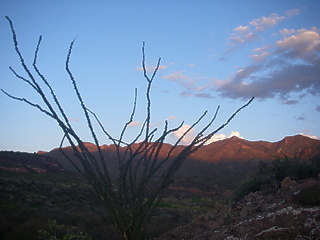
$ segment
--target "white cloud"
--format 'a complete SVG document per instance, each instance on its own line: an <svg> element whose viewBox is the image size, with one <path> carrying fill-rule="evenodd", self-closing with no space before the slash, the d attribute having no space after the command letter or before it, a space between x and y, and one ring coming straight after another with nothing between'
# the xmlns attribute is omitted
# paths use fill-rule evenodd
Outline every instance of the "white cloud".
<svg viewBox="0 0 320 240"><path fill-rule="evenodd" d="M301 135L314 139L320 140L320 137L318 137L316 136L303 133L300 133Z"/></svg>
<svg viewBox="0 0 320 240"><path fill-rule="evenodd" d="M263 47L254 49L253 52L254 54L251 55L250 58L255 61L258 62L262 61L271 54L270 50L271 46L269 44L264 46Z"/></svg>
<svg viewBox="0 0 320 240"><path fill-rule="evenodd" d="M249 23L251 26L255 27L255 30L260 31L262 31L266 29L267 28L273 27L274 25L279 24L277 23L287 18L285 17L287 16L280 16L280 15L276 13L273 13L268 16L270 17L265 17L257 18L253 20Z"/></svg>
<svg viewBox="0 0 320 240"><path fill-rule="evenodd" d="M277 13L273 13L268 16L269 17L263 16L259 18L256 18L249 22L247 26L245 26L241 25L233 29L233 31L230 36L228 40L228 44L230 47L227 52L229 52L245 44L253 41L259 39L259 36L260 32L267 30L278 24L282 21L289 18L297 15L301 13L300 12L299 9L292 9L294 10L289 10L284 13L286 14L282 16ZM288 31L283 30L283 34L285 32L292 31L290 30L286 30Z"/></svg>
<svg viewBox="0 0 320 240"><path fill-rule="evenodd" d="M185 145L190 144L196 135L196 133L195 129L191 129L181 141L181 144ZM184 125L176 131L172 133L172 136L178 139L183 136L183 134L192 126L185 124L187 125Z"/></svg>
<svg viewBox="0 0 320 240"><path fill-rule="evenodd" d="M252 30L250 28L249 26L243 26L241 25L239 26L235 28L234 27L234 31L240 34L244 34Z"/></svg>
<svg viewBox="0 0 320 240"><path fill-rule="evenodd" d="M278 32L282 35L290 35L295 33L295 30L293 29L283 29Z"/></svg>
<svg viewBox="0 0 320 240"><path fill-rule="evenodd" d="M250 56L251 59L257 62L263 61L265 59L269 56L270 56L271 53L267 51L264 51L258 54L254 54Z"/></svg>
<svg viewBox="0 0 320 240"><path fill-rule="evenodd" d="M317 29L311 30L303 29L299 29L295 35L289 37L284 39L277 42L276 43L279 52L283 52L284 53L288 56L292 58L301 58L307 61L317 61L319 57L320 49L320 37L318 31L317 33Z"/></svg>
<svg viewBox="0 0 320 240"><path fill-rule="evenodd" d="M244 138L242 137L241 137L239 132L235 131L234 131L232 132L231 132L229 136L227 136L224 134L217 134L212 137L206 144L207 145L213 142L219 141L222 140L235 136L240 138Z"/></svg>
<svg viewBox="0 0 320 240"><path fill-rule="evenodd" d="M210 138L206 144L207 145L211 143L233 137L234 136L241 138L243 138L240 134L240 133L236 131L232 131L228 136L224 134L217 134ZM181 140L180 144L185 145L190 144L197 134L196 130L192 128L186 136ZM175 138L177 140L192 126L185 124L178 130L171 134L171 136Z"/></svg>

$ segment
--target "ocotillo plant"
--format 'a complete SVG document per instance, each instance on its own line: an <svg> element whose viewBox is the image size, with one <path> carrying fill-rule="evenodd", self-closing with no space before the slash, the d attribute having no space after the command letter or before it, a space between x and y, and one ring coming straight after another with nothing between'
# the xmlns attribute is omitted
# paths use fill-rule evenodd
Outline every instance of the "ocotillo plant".
<svg viewBox="0 0 320 240"><path fill-rule="evenodd" d="M217 107L213 115L188 145L182 147L178 145L194 127L205 120L208 112L206 111L192 124L170 148L165 157L159 155L167 137L172 133L179 130L185 122L174 128L170 128L165 120L162 132L151 126L152 109L151 100L151 88L160 66L161 58L159 58L156 67L151 75L147 74L145 47L144 42L142 48L142 63L143 75L146 82L146 117L137 135L132 141L128 142L124 139L129 124L133 122L136 113L137 97L137 90L135 90L135 97L133 103L133 108L128 121L124 125L118 137L111 136L96 114L88 108L80 92L75 78L69 66L71 55L75 41L71 42L66 58L65 69L68 75L76 97L82 110L98 154L94 154L89 150L73 127L64 108L47 78L43 75L38 67L37 62L42 36L40 36L35 49L32 67L28 66L18 46L17 35L10 17L6 17L9 23L12 33L14 47L20 61L23 70L27 77L21 75L11 67L9 67L13 74L32 88L42 101L42 106L23 97L17 97L1 89L4 94L11 98L25 103L37 109L55 121L63 132L63 136L60 145L60 150L68 160L76 169L92 186L102 201L109 216L122 239L129 240L136 240L141 239L154 210L163 197L164 191L172 182L175 173L189 156L205 144L218 132L230 123L235 116L252 102L254 98L252 98L245 104L236 110L224 123L214 130L209 130L219 112L220 106ZM116 159L117 167L111 166L103 153L96 131L102 131L106 136L116 147ZM76 158L72 158L63 151L62 146L66 140L72 148ZM94 121L98 124L99 128L94 130ZM110 174L116 172L116 177Z"/></svg>

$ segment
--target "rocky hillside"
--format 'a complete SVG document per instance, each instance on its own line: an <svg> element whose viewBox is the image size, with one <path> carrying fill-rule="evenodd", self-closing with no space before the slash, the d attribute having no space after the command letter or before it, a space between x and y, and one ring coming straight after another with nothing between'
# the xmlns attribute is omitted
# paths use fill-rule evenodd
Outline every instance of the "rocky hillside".
<svg viewBox="0 0 320 240"><path fill-rule="evenodd" d="M222 205L218 206L213 210L197 216L188 224L177 228L156 239L157 240L182 240L186 239L195 240L212 240L243 239L249 240L254 239L319 239L320 233L320 179L308 180L297 183L289 178L285 178L281 184L280 188L267 189L264 191L252 193L248 195L242 200L232 205Z"/></svg>

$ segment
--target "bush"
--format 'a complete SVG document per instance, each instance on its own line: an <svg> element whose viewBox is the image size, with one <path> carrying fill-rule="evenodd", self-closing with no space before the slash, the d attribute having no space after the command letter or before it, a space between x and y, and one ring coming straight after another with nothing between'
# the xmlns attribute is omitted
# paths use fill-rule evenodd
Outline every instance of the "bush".
<svg viewBox="0 0 320 240"><path fill-rule="evenodd" d="M317 177L320 171L320 158L315 158L307 162L297 158L279 157L270 163L268 162L260 161L258 164L258 171L254 174L249 176L240 186L235 192L234 196L234 200L239 200L251 192L261 191L264 185L269 185L273 182L282 182L287 176L294 180L302 180ZM317 201L317 196L313 197L314 193L309 196L309 198L307 193L305 197L301 197L304 198L300 201L306 202L306 204Z"/></svg>
<svg viewBox="0 0 320 240"><path fill-rule="evenodd" d="M294 180L300 180L317 177L317 175L319 172L319 168L318 164L319 158L317 162L315 158L314 160L307 162L303 162L301 159L285 157L281 157L283 158L278 158L273 161L273 165L275 169L275 175L276 179L281 181L287 177L289 177Z"/></svg>
<svg viewBox="0 0 320 240"><path fill-rule="evenodd" d="M44 240L91 240L91 239L88 235L78 231L76 227L72 227L63 225L59 225L55 220L49 220L48 223L48 229L46 230L43 229L39 230L38 229L39 239Z"/></svg>

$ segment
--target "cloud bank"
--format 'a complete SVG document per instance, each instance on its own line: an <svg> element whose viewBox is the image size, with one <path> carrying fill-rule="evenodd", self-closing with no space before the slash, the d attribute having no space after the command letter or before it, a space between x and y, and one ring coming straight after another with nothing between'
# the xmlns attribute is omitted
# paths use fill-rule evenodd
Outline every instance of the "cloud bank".
<svg viewBox="0 0 320 240"><path fill-rule="evenodd" d="M281 103L289 105L296 104L306 96L320 96L320 29L314 27L309 29L290 29L284 28L272 33L272 42L259 47L254 48L248 57L251 61L248 65L238 68L238 70L225 79L218 79L214 77L190 77L186 75L184 71L177 71L162 77L165 79L175 82L180 85L183 89L180 93L181 96L190 97L213 98L218 95L225 98L238 99L248 99L254 96L258 99L278 99ZM260 38L261 32L268 30L286 20L300 14L300 9L293 9L286 12L282 15L275 13L269 15L254 19L246 25L241 25L233 29L231 35L227 40L228 52L231 48L234 50L248 43L256 40ZM320 111L318 106L315 111ZM206 83L201 85L205 79ZM274 40L276 36L278 40Z"/></svg>
<svg viewBox="0 0 320 240"><path fill-rule="evenodd" d="M299 98L303 98L306 94L313 95L320 95L320 40L319 29L314 28L312 29L302 29L298 30L292 35L284 38L278 41L272 46L265 46L261 48L253 50L254 54L250 56L254 63L241 69L235 74L227 80L215 82L216 89L222 96L230 98L242 98L246 99L255 96L262 99L271 98L280 98L283 103L288 104L294 104L298 102ZM299 94L296 98L291 98L293 94Z"/></svg>
<svg viewBox="0 0 320 240"><path fill-rule="evenodd" d="M235 131L232 131L228 136L224 134L217 134L212 137L206 144L207 145L213 142L219 141L224 139L229 138L233 136L236 136L240 138L244 138L242 137L241 137L239 132ZM192 128L186 136L182 139L180 144L185 145L190 144L196 135L197 134L196 130ZM192 126L185 124L178 130L173 133L172 134L171 136L177 140L178 139Z"/></svg>

